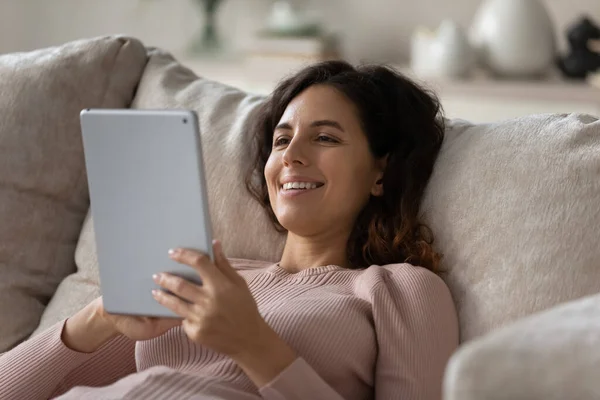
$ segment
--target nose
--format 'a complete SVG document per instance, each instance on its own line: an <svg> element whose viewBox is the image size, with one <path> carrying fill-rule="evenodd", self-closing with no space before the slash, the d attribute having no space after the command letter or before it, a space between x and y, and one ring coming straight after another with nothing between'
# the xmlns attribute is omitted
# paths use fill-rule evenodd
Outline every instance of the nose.
<svg viewBox="0 0 600 400"><path fill-rule="evenodd" d="M282 159L285 166L296 165L304 165L304 166L308 164L308 159L306 155L306 149L303 147L305 146L302 142L300 135L296 134L292 139L285 150Z"/></svg>

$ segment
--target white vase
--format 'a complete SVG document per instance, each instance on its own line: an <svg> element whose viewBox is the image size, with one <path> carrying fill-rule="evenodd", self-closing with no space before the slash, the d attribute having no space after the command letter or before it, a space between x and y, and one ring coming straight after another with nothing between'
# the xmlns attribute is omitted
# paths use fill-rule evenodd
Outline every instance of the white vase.
<svg viewBox="0 0 600 400"><path fill-rule="evenodd" d="M544 5L538 0L485 0L476 15L469 33L470 42L477 52L480 62L499 75L519 77L524 76L539 75L545 73L554 62L556 50L554 26Z"/></svg>
<svg viewBox="0 0 600 400"><path fill-rule="evenodd" d="M432 32L424 28L418 28L413 34L411 41L411 68L419 77L460 78L465 77L470 71L473 64L474 56L466 34L460 26L453 21L449 20L444 20L436 31Z"/></svg>

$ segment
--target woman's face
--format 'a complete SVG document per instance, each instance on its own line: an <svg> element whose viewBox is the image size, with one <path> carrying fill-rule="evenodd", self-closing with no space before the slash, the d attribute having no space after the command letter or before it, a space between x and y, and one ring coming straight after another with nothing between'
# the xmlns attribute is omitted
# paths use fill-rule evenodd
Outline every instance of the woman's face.
<svg viewBox="0 0 600 400"><path fill-rule="evenodd" d="M320 234L330 230L347 230L351 229L360 211L366 204L371 195L382 195L382 185L375 182L382 178L383 162L375 159L371 153L354 104L342 94L333 88L325 85L314 85L305 90L290 102L273 133L273 147L265 168L265 174L271 206L282 227L298 235L309 236Z"/></svg>

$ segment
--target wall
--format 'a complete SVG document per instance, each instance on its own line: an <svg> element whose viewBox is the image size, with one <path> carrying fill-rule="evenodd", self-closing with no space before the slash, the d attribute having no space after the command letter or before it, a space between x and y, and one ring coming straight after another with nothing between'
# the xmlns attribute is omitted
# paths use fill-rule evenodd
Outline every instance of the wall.
<svg viewBox="0 0 600 400"><path fill-rule="evenodd" d="M202 24L201 16L194 6L192 0L0 0L0 21L3 25L0 29L0 52L12 51L16 49L27 50L54 45L79 38L118 33L130 35L140 38L148 45L159 46L175 52L183 52L191 37L198 33ZM267 12L269 3L262 0L226 0L218 17L223 25L222 30L235 46L249 32L254 31Z"/></svg>
<svg viewBox="0 0 600 400"><path fill-rule="evenodd" d="M147 44L165 48L177 54L181 54L189 40L201 27L201 18L189 0L1 0L0 5L0 52L31 49L60 43L78 38L114 33L123 33L139 37ZM366 59L380 61L393 61L404 58L408 52L410 34L418 23L434 28L445 18L453 18L467 28L482 0L296 0L304 5L321 13L327 27L341 33L344 39L344 51L349 59L355 61ZM244 47L245 39L260 26L268 11L271 0L226 0L219 15L220 22L224 35L235 48ZM573 21L581 12L587 12L600 23L600 0L544 0L557 25L557 33L563 46L562 38L565 26Z"/></svg>
<svg viewBox="0 0 600 400"><path fill-rule="evenodd" d="M30 39L28 30L24 26L34 21L27 13L27 8L26 3L18 0L8 0L4 1L0 0L0 53L17 51L29 48Z"/></svg>

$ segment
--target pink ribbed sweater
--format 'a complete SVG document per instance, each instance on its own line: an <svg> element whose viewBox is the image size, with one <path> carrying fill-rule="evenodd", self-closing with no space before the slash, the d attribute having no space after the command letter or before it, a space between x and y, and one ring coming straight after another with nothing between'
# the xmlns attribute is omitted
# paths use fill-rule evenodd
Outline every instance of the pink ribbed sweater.
<svg viewBox="0 0 600 400"><path fill-rule="evenodd" d="M458 327L456 313L449 291L441 279L427 270L405 264L372 267L362 270L348 270L335 266L318 267L290 274L276 264L244 260L231 260L233 265L247 281L263 317L298 354L299 358L266 386L257 388L231 359L188 340L179 326L156 339L136 343L122 336L112 340L94 353L84 354L70 350L60 341L64 320L0 357L0 399L31 400L52 398L69 399L136 399L329 400L378 399L437 400L441 398L441 383L446 362L458 345Z"/></svg>

